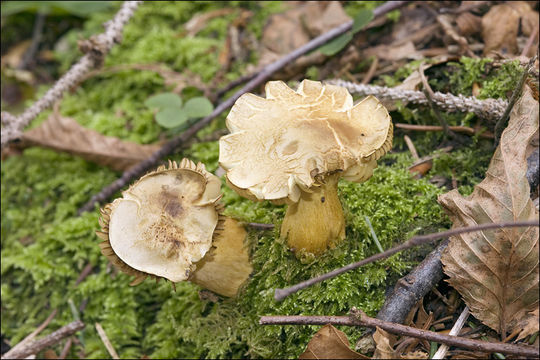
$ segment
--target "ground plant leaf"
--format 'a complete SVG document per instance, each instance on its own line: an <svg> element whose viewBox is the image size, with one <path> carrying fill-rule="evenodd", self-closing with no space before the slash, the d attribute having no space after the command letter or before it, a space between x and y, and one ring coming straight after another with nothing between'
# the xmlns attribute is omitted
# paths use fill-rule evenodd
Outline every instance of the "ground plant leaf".
<svg viewBox="0 0 540 360"><path fill-rule="evenodd" d="M38 127L28 131L23 134L22 139L24 145L33 145L40 146L80 156L85 159L111 168L117 171L123 171L145 159L161 147L157 145L143 145L131 142L121 140L115 137L105 136L96 131L85 128L69 117L64 117L53 113L49 118Z"/></svg>
<svg viewBox="0 0 540 360"><path fill-rule="evenodd" d="M445 273L450 277L449 282L461 295L475 317L505 337L507 333L516 330L532 316L531 312L538 308L539 290L538 240L539 234L538 227L522 227L466 233L452 238L448 247L442 257ZM470 226L485 223L495 223L538 219L538 212L531 201L529 185L526 176L527 165L526 158L531 141L538 129L538 102L533 98L530 90L526 86L522 97L516 104L511 114L509 123L502 135L500 143L492 158L484 180L476 186L472 194L463 198L456 189L439 197L439 201L451 218L454 227Z"/></svg>
<svg viewBox="0 0 540 360"><path fill-rule="evenodd" d="M327 324L320 329L313 337L308 344L306 350L299 357L299 359L369 359L369 358L354 351L350 347L347 335L330 324Z"/></svg>

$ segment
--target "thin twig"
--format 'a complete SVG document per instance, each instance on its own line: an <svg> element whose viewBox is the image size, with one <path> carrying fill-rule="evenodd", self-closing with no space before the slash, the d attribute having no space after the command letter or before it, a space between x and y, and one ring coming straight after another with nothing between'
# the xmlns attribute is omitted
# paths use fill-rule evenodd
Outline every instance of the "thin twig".
<svg viewBox="0 0 540 360"><path fill-rule="evenodd" d="M359 310L353 308L351 311L351 316L262 316L258 323L262 325L321 325L330 324L352 326L379 327L391 333L419 338L477 351L489 352L497 352L521 356L538 357L539 353L538 349L531 346L482 341L447 335L393 323L369 317Z"/></svg>
<svg viewBox="0 0 540 360"><path fill-rule="evenodd" d="M113 20L105 24L105 32L96 36L91 38L87 43L86 54L65 74L48 90L44 96L34 103L19 116L16 117L7 112L1 112L1 119L2 125L1 134L1 146L2 148L11 141L19 137L22 133L22 129L42 111L48 108L63 96L64 92L76 84L82 76L95 67L101 65L104 57L110 50L115 43L119 43L124 25L126 24L142 1L126 1L113 19Z"/></svg>
<svg viewBox="0 0 540 360"><path fill-rule="evenodd" d="M513 93L503 114L500 119L496 123L494 132L495 138L494 147L495 149L498 145L502 132L505 127L511 111L520 94L526 79L534 64L536 60L538 55L531 58L526 67L523 71L522 75Z"/></svg>
<svg viewBox="0 0 540 360"><path fill-rule="evenodd" d="M469 310L467 306L465 306L464 310L463 310L458 319L452 328L449 333L450 336L458 336L466 321L469 315ZM442 344L432 358L433 359L443 359L445 356L449 348L449 346L445 344Z"/></svg>
<svg viewBox="0 0 540 360"><path fill-rule="evenodd" d="M403 250L419 245L431 242L437 239L451 237L463 233L467 233L484 230L511 227L539 226L538 219L526 221L482 224L473 226L457 228L446 231L413 237L407 241L382 253L377 254L358 262L352 263L322 275L302 282L284 289L276 289L274 297L278 302L286 297L298 291L351 270L355 269L362 266L388 257Z"/></svg>
<svg viewBox="0 0 540 360"><path fill-rule="evenodd" d="M440 112L438 108L434 103L433 99L434 97L434 93L430 86L424 73L424 63L421 63L418 70L423 86L423 91L426 96L428 100L429 105L432 110L443 128L444 134L453 138L456 138L456 136L449 128L447 123Z"/></svg>
<svg viewBox="0 0 540 360"><path fill-rule="evenodd" d="M415 161L418 161L420 158L416 149L413 142L412 141L409 136L405 135L404 136L404 140L411 153L412 156Z"/></svg>
<svg viewBox="0 0 540 360"><path fill-rule="evenodd" d="M29 47L24 54L22 58L21 62L18 67L18 69L25 69L29 64L35 57L37 51L43 34L43 29L45 22L46 14L42 12L38 11L36 15L36 19L34 25L31 43Z"/></svg>
<svg viewBox="0 0 540 360"><path fill-rule="evenodd" d="M162 158L172 153L224 111L232 106L240 96L256 88L274 73L301 56L309 52L318 48L333 39L351 29L353 21L349 21L317 37L278 60L266 66L252 79L239 90L226 100L218 105L211 114L195 123L182 134L171 140L147 159L123 173L122 177L116 180L111 184L104 188L79 209L79 215L83 212L94 210L95 205L103 202L134 179L150 169ZM380 16L405 4L408 1L389 1L378 7L373 10L374 17Z"/></svg>
<svg viewBox="0 0 540 360"><path fill-rule="evenodd" d="M59 357L59 359L65 359L68 355L70 350L73 343L73 337L69 337L66 342Z"/></svg>
<svg viewBox="0 0 540 360"><path fill-rule="evenodd" d="M80 274L75 283L75 286L77 286L91 273L93 269L93 265L90 263L88 263L83 269Z"/></svg>
<svg viewBox="0 0 540 360"><path fill-rule="evenodd" d="M44 330L57 314L57 309L54 309L44 322L35 330L3 355L3 358L9 358L13 357L13 354L16 353L22 349L36 337L40 333Z"/></svg>
<svg viewBox="0 0 540 360"><path fill-rule="evenodd" d="M527 56L528 53L534 42L536 37L537 37L539 30L539 26L538 24L530 35L522 51L521 56L523 57Z"/></svg>
<svg viewBox="0 0 540 360"><path fill-rule="evenodd" d="M27 344L18 350L9 354L3 354L2 359L10 358L15 359L23 359L29 356L29 355L36 354L46 348L54 345L59 342L63 339L72 335L78 331L84 328L84 324L81 320L77 320L63 327L41 339L33 341Z"/></svg>
<svg viewBox="0 0 540 360"><path fill-rule="evenodd" d="M502 116L508 103L507 101L500 99L490 99L480 100L474 97L466 97L460 94L456 95L435 92L432 99L435 104L440 108L450 112L471 112L484 119L489 120L494 122ZM348 89L351 94L355 94L363 96L373 95L380 99L385 99L397 101L408 102L420 105L429 105L429 102L424 93L420 91L398 89L373 85L367 85L355 83L337 79L324 81L326 83L344 87Z"/></svg>
<svg viewBox="0 0 540 360"><path fill-rule="evenodd" d="M245 226L251 227L256 229L267 230L271 230L275 228L274 224L270 224L260 223L248 222L250 223L244 223Z"/></svg>
<svg viewBox="0 0 540 360"><path fill-rule="evenodd" d="M363 84L367 84L370 82L374 75L377 69L379 62L378 57L375 56L372 61L368 70L365 76L362 80L361 83Z"/></svg>
<svg viewBox="0 0 540 360"><path fill-rule="evenodd" d="M99 336L101 339L107 350L113 359L119 359L119 357L114 348L112 344L108 338L104 330L100 324L96 322L95 325L97 331Z"/></svg>
<svg viewBox="0 0 540 360"><path fill-rule="evenodd" d="M394 126L395 128L399 128L407 130L420 131L443 131L443 127L434 125L420 125L399 123L395 123ZM470 135L474 135L478 132L474 129L469 127L463 126L448 126L449 129L455 132L464 133ZM493 134L486 132L480 132L478 137L490 138L494 138Z"/></svg>

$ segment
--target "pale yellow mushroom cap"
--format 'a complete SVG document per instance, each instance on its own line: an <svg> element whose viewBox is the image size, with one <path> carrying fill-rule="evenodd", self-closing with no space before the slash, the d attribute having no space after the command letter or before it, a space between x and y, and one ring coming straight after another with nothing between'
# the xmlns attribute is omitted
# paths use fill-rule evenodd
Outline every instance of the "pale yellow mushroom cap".
<svg viewBox="0 0 540 360"><path fill-rule="evenodd" d="M212 237L220 218L218 201L221 197L219 178L206 171L204 165L200 163L196 165L189 160L183 159L179 166L175 163L170 163L168 168L163 167L142 177L127 190L123 192L123 198L116 199L106 210L108 221L107 237L113 252L107 252L108 256L117 257L130 268L146 274L165 278L173 282L187 280L194 267L194 263L202 259L212 246Z"/></svg>
<svg viewBox="0 0 540 360"><path fill-rule="evenodd" d="M340 173L346 180L362 182L370 177L378 159L392 147L392 122L387 110L374 96L369 96L354 106L352 97L345 88L304 79L296 92L281 81L271 81L266 84L266 99L252 94L244 94L236 102L225 121L231 134L220 138L219 163L226 170L228 183L241 195L258 200L274 200L287 199L294 202L298 201L301 191L309 191L310 186L318 186L327 174Z"/></svg>

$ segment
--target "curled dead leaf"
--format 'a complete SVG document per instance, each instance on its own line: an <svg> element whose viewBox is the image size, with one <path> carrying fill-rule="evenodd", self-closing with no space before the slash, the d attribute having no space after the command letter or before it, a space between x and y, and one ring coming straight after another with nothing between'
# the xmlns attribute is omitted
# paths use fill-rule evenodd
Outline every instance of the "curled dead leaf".
<svg viewBox="0 0 540 360"><path fill-rule="evenodd" d="M398 357L393 348L396 339L395 336L376 326L376 330L374 334L373 333L373 338L376 344L376 348L374 353L372 359L393 359Z"/></svg>
<svg viewBox="0 0 540 360"><path fill-rule="evenodd" d="M538 260L539 238L538 226L518 228L478 231L452 237L448 247L442 255L442 261L445 273L450 277L448 281L461 295L475 317L505 337L507 332L511 332L529 322L539 304L539 264ZM525 87L522 97L516 104L511 114L509 124L502 135L500 143L493 156L484 180L476 186L472 194L463 198L456 189L440 196L439 201L451 218L454 227L472 226L477 224L538 219L538 212L530 198L529 184L526 177L527 164L526 157L531 140L537 131L539 118L538 103L533 97L529 88Z"/></svg>
<svg viewBox="0 0 540 360"><path fill-rule="evenodd" d="M350 347L349 341L345 333L337 329L332 324L327 324L322 327L313 337L308 344L306 350L299 357L299 359L368 359L370 358L354 351Z"/></svg>
<svg viewBox="0 0 540 360"><path fill-rule="evenodd" d="M121 140L117 138L103 135L93 130L85 128L73 119L67 117L63 117L58 114L52 114L49 118L39 126L23 133L21 146L40 146L80 156L85 159L111 168L118 171L123 171L150 157L156 151L161 147L158 145L143 145L131 142Z"/></svg>

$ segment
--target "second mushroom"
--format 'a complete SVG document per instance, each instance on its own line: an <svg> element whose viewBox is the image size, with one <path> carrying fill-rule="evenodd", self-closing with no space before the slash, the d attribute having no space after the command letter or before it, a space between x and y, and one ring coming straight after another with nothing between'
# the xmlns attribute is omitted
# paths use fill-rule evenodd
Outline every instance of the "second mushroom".
<svg viewBox="0 0 540 360"><path fill-rule="evenodd" d="M338 197L337 186L339 178L361 183L370 178L377 165L376 161L392 147L392 122L387 110L374 96L368 96L354 106L352 97L345 88L308 80L303 80L295 92L282 81L270 81L265 85L266 98L244 93L236 102L225 121L230 133L219 140L219 163L225 170L228 183L238 194L253 200L269 200L277 204L289 204L281 229L281 238L287 238L288 244L295 252L319 254L334 246L345 237L345 223L342 207Z"/></svg>

